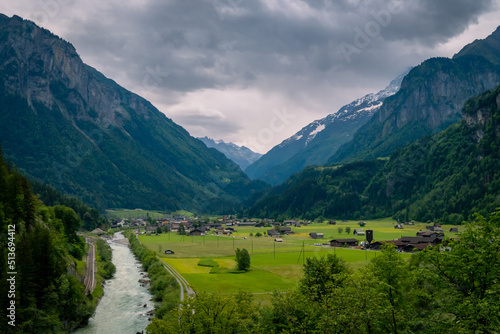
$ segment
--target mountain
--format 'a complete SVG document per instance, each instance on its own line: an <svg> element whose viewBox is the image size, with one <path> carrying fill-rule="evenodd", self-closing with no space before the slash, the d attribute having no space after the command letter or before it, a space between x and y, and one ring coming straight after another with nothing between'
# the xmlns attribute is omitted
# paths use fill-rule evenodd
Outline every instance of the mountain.
<svg viewBox="0 0 500 334"><path fill-rule="evenodd" d="M357 130L370 119L373 115L383 104L385 99L398 91L404 76L408 73L409 69L394 80L383 90L375 94L371 93L360 98L341 108L335 113L307 125L294 135L273 148L261 158L251 165L245 171L251 178L263 180L273 185L281 184L291 175L310 165L323 165L334 154L341 145L349 141Z"/></svg>
<svg viewBox="0 0 500 334"><path fill-rule="evenodd" d="M397 148L402 147L419 139L426 135L431 135L446 128L460 119L460 111L463 104L467 99L500 84L500 65L498 56L500 52L500 29L498 29L484 40L477 40L467 46L452 59L446 58L433 58L412 69L404 79L398 93L385 100L384 104L375 114L372 119L358 130L351 141L343 145L328 161L332 163L344 162L359 159L389 156Z"/></svg>
<svg viewBox="0 0 500 334"><path fill-rule="evenodd" d="M289 178L286 183L273 188L249 210L248 215L273 218L281 215L311 219L319 217L360 219L392 216L402 220L435 221L458 224L465 220L473 219L472 214L476 212L486 216L500 206L500 85L493 91L489 91L467 101L463 107L462 120L445 130L430 137L425 137L418 141L394 152L389 159L380 159L369 161L355 161L343 165L311 166Z"/></svg>
<svg viewBox="0 0 500 334"><path fill-rule="evenodd" d="M265 186L261 183L252 182L239 167L215 149L210 149L155 108L150 102L127 90L83 62L72 45L31 22L16 16L10 18L0 14L0 140L6 159L16 164L23 173L31 179L49 184L64 193L74 195L102 209L111 207L179 209L225 211Z"/></svg>
<svg viewBox="0 0 500 334"><path fill-rule="evenodd" d="M226 143L222 140L215 140L207 137L197 138L202 141L207 147L216 149L225 155L229 159L239 165L242 170L243 170L262 156L262 154L254 152L248 148L244 146L239 146L233 143Z"/></svg>

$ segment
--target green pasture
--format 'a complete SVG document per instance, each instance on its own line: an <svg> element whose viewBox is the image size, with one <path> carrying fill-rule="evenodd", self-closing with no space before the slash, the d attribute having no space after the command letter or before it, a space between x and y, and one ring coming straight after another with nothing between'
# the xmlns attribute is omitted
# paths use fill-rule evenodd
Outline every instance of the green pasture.
<svg viewBox="0 0 500 334"><path fill-rule="evenodd" d="M300 227L292 227L294 234L281 236L284 242L275 242L273 238L265 236L270 228L242 227L232 226L236 230L232 236L217 236L210 233L204 236L184 236L173 233L165 233L150 236L140 235L139 240L147 247L164 259L189 281L196 291L219 291L223 293L235 293L242 289L256 294L256 299L265 303L269 301L269 294L275 290L288 290L296 286L303 273L303 264L306 257L318 257L333 253L342 258L354 270L363 268L379 252L347 248L336 248L313 245L316 243L323 244L334 238L355 238L363 242L366 237L353 235L354 229L359 228L358 221L337 222L337 226L324 223L314 223ZM388 218L367 221L364 230L370 229L374 230L374 241L387 241L406 236L416 236L416 232L425 230L425 224L403 225L405 229L394 229L395 220ZM235 253L236 248L246 248L251 255L251 271L241 273L236 270ZM309 236L310 232L323 233L324 239L313 239ZM456 234L447 232L451 226L442 226L446 236L452 237ZM168 255L163 254L168 248L176 254ZM345 227L351 227L351 234L345 233ZM404 258L409 258L411 254L400 254ZM260 237L254 237L257 232L264 235ZM464 228L458 225L459 231ZM343 230L340 234L339 227Z"/></svg>
<svg viewBox="0 0 500 334"><path fill-rule="evenodd" d="M153 218L157 218L164 217L165 213L161 211L146 210L138 209L107 209L106 212L106 217L109 219L127 219L143 217L148 217L148 215Z"/></svg>

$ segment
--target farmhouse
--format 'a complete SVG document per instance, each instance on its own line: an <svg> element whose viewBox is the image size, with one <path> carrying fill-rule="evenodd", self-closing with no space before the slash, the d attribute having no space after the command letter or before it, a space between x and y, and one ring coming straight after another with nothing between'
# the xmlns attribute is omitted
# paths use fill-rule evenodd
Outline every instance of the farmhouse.
<svg viewBox="0 0 500 334"><path fill-rule="evenodd" d="M272 229L271 230L267 230L267 235L271 237L275 237L280 235L279 232L275 231L277 230Z"/></svg>
<svg viewBox="0 0 500 334"><path fill-rule="evenodd" d="M442 238L444 235L444 233L437 231L420 231L416 233L417 237L434 238Z"/></svg>
<svg viewBox="0 0 500 334"><path fill-rule="evenodd" d="M450 228L449 232L452 232L457 233L458 232L458 228Z"/></svg>
<svg viewBox="0 0 500 334"><path fill-rule="evenodd" d="M329 223L329 225L337 225L337 222L334 220L330 220Z"/></svg>
<svg viewBox="0 0 500 334"><path fill-rule="evenodd" d="M196 228L194 229L189 232L189 236L201 236L205 234L205 232L200 228Z"/></svg>
<svg viewBox="0 0 500 334"><path fill-rule="evenodd" d="M312 232L308 234L310 235L310 237L314 239L317 239L324 238L324 234L322 233L316 233Z"/></svg>
<svg viewBox="0 0 500 334"><path fill-rule="evenodd" d="M348 246L352 247L357 246L359 245L359 241L356 239L332 239L334 240L330 240L330 246L333 247L343 247L347 245Z"/></svg>
<svg viewBox="0 0 500 334"><path fill-rule="evenodd" d="M283 233L288 234L286 235L290 234L294 234L294 233L291 228L292 227L280 227L280 232Z"/></svg>

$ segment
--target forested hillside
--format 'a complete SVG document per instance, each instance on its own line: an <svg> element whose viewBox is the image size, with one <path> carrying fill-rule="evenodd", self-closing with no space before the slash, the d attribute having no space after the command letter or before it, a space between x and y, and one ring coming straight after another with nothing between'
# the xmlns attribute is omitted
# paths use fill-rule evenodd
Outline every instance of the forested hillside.
<svg viewBox="0 0 500 334"><path fill-rule="evenodd" d="M81 323L85 323L91 315L95 306L92 297L84 296L84 287L77 275L76 262L82 260L85 250L84 240L75 233L80 230L81 221L73 209L63 206L46 207L32 192L30 184L18 171L5 163L0 151L0 249L1 253L0 268L0 304L5 313L14 317L5 317L0 324L0 333L61 333L70 331ZM8 325L11 320L15 326Z"/></svg>
<svg viewBox="0 0 500 334"><path fill-rule="evenodd" d="M251 208L250 215L265 217L276 217L280 215L313 219L320 216L357 219L393 216L404 220L415 219L420 221L435 220L447 223L459 223L465 219L471 219L474 212L485 214L500 206L500 86L493 91L489 91L467 101L463 108L461 122L431 137L426 137L415 143L394 152L389 159L369 162L358 162L335 166L311 167L292 177L283 185L272 190Z"/></svg>

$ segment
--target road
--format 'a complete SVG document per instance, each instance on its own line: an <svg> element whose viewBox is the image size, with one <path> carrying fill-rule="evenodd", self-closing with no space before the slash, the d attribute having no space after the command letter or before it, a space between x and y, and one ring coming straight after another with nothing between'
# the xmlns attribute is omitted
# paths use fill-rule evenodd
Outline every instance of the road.
<svg viewBox="0 0 500 334"><path fill-rule="evenodd" d="M95 280L95 248L94 244L91 243L89 238L86 238L86 242L89 246L89 251L87 255L87 263L85 276L84 281L85 289L84 294L87 294L87 292L93 293L95 286L96 281Z"/></svg>
<svg viewBox="0 0 500 334"><path fill-rule="evenodd" d="M177 281L181 289L180 290L180 299L181 303L185 297L186 293L188 297L195 294L195 292L190 286L186 279L180 274L169 264L164 260L161 258L159 258L160 260L163 264L165 268Z"/></svg>

